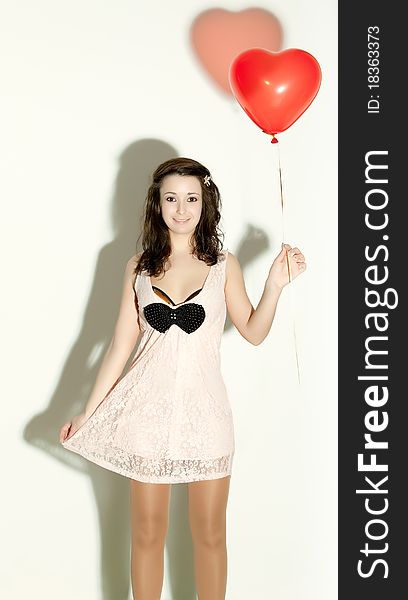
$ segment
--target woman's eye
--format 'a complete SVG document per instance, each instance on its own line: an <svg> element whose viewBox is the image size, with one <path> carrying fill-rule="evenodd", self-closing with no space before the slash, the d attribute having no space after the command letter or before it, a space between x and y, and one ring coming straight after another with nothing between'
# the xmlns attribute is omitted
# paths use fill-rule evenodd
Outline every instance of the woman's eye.
<svg viewBox="0 0 408 600"><path fill-rule="evenodd" d="M166 197L166 200L169 201L175 200L175 198L173 197ZM196 201L199 199L195 197L189 197L189 200Z"/></svg>

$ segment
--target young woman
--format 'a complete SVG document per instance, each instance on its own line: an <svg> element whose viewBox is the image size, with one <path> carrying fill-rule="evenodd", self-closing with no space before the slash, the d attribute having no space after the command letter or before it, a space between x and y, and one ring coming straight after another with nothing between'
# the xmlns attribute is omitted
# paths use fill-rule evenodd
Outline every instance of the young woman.
<svg viewBox="0 0 408 600"><path fill-rule="evenodd" d="M62 426L59 439L64 447L99 465L128 477L130 482L132 541L131 565L134 600L160 600L163 581L164 547L167 532L171 483L188 482L189 519L193 541L196 586L199 600L224 600L227 580L226 511L234 451L234 430L232 412L220 368L219 348L227 311L233 324L248 342L258 346L270 332L281 290L289 283L288 267L293 281L307 267L301 251L286 244L271 265L258 306L254 309L247 295L240 265L235 256L222 248L219 228L221 201L219 191L206 167L191 158L174 158L156 167L146 199L142 243L143 251L129 258L125 270L121 304L115 330L84 412ZM140 336L136 354L126 375L121 374Z"/></svg>

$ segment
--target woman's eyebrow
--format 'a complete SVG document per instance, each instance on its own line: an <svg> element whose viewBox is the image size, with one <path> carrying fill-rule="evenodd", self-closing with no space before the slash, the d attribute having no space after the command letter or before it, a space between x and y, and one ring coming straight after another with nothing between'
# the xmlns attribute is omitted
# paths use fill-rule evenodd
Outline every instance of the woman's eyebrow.
<svg viewBox="0 0 408 600"><path fill-rule="evenodd" d="M192 195L190 194L199 195L201 194L198 192L187 192L187 195ZM176 195L177 195L177 192L170 191L167 191L163 193L165 194L170 193Z"/></svg>

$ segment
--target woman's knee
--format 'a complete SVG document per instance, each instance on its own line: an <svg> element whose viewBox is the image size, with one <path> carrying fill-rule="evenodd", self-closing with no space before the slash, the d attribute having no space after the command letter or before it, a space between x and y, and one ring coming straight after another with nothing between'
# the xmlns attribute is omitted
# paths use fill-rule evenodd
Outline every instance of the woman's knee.
<svg viewBox="0 0 408 600"><path fill-rule="evenodd" d="M133 542L141 546L151 546L164 543L167 534L169 509L170 488L164 485L144 484L132 481L131 492L131 504L132 538Z"/></svg>
<svg viewBox="0 0 408 600"><path fill-rule="evenodd" d="M226 530L225 519L218 516L211 518L211 516L205 517L205 515L194 515L190 520L190 525L192 536L194 543L207 548L218 548L225 545L226 539Z"/></svg>
<svg viewBox="0 0 408 600"><path fill-rule="evenodd" d="M140 545L138 546L149 547L159 545L163 545L165 541L167 533L168 523L166 517L161 514L144 514L143 516L139 515L139 518L135 519L133 526L132 537L133 543Z"/></svg>

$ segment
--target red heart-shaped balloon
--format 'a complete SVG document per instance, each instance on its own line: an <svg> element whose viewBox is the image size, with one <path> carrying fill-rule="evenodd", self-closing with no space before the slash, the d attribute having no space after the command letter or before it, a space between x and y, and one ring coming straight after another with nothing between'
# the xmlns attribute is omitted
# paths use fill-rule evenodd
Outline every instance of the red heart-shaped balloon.
<svg viewBox="0 0 408 600"><path fill-rule="evenodd" d="M321 71L318 61L309 53L299 49L289 49L278 52L273 52L260 48L252 48L237 55L231 64L229 72L229 82L236 99L247 114L265 133L274 135L287 129L299 118L312 102L318 92L321 81Z"/></svg>

